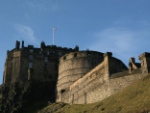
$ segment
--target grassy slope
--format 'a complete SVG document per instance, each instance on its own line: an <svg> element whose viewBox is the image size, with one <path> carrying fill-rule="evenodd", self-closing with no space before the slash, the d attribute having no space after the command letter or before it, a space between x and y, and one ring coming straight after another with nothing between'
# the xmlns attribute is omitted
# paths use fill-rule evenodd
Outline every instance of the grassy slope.
<svg viewBox="0 0 150 113"><path fill-rule="evenodd" d="M134 84L126 88L120 92L100 102L91 104L81 105L70 105L62 103L56 103L48 106L43 109L39 112L37 113L53 113L55 110L55 113L148 113L150 112L150 75L140 80ZM149 112L147 112L148 110Z"/></svg>

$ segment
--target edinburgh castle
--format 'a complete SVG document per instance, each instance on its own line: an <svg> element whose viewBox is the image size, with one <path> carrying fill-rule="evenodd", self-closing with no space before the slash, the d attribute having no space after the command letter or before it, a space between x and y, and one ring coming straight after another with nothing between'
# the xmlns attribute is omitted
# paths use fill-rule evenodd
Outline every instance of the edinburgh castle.
<svg viewBox="0 0 150 113"><path fill-rule="evenodd" d="M39 90L41 96L44 92L50 92L46 95L52 96L47 101L59 102L63 102L71 104L84 104L97 102L102 100L114 94L128 86L133 83L137 80L147 75L150 71L150 53L144 53L139 56L140 63L136 63L134 58L130 58L128 67L120 60L114 57L111 52L101 53L102 52L88 50L80 51L78 45L74 48L59 47L54 45L46 45L43 41L40 48L36 48L32 45L24 46L24 40L21 44L18 40L16 42L15 48L9 51L7 51L7 55L6 59L2 85L15 83L19 81L25 82L28 81L34 81L38 82L47 83L45 91L41 85L42 91ZM1 90L0 99L2 103L7 98ZM38 92L38 86L36 91Z"/></svg>

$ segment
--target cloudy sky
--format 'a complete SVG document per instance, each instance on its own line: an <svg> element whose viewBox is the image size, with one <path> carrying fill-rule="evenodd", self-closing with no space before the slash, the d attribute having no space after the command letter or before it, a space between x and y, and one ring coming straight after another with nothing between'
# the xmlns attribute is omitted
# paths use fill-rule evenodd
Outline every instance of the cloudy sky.
<svg viewBox="0 0 150 113"><path fill-rule="evenodd" d="M0 84L2 81L4 67L4 63L6 58L6 51L14 48L16 39L20 41L24 40L26 45L31 44L35 46L35 47L39 47L42 40L44 40L47 45L52 45L52 28L57 26L57 30L55 30L55 43L57 46L68 47L75 47L75 44L79 46L81 50L89 49L90 50L94 50L102 52L106 52L108 51L113 52L113 56L120 59L127 65L130 57L135 57L138 63L138 57L141 53L150 51L149 45L150 43L150 0L0 0L0 53L1 51L0 60Z"/></svg>

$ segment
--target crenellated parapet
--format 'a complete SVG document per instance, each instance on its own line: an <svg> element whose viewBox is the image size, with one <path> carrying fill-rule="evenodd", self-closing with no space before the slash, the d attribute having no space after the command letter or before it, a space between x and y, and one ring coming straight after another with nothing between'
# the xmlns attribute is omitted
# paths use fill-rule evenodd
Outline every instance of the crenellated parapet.
<svg viewBox="0 0 150 113"><path fill-rule="evenodd" d="M80 78L81 78L88 72L96 66L103 61L104 57L103 58L103 53L94 51L79 51L77 52L72 52L63 56L59 59L58 79L57 86L57 91L58 93L57 98L58 96L57 101L60 101L61 99L62 92L66 91L70 86L72 84L77 80Z"/></svg>
<svg viewBox="0 0 150 113"><path fill-rule="evenodd" d="M63 84L61 84L62 80L61 78L63 78L61 74L59 74L58 82L57 87L57 101L61 101L72 104L78 104L95 102L98 100L102 100L103 98L107 97L112 93L106 93L102 92L106 89L102 86L106 83L109 83L113 78L112 79L112 74L122 72L126 70L127 70L127 68L120 60L113 57L111 52L107 52L103 54L103 60L96 66L92 69L90 70L84 75L72 83L68 84L69 80L70 82L69 76L70 76L72 79L74 75L71 73L70 75L66 77L65 81L63 81ZM64 77L67 75L65 72ZM102 93L104 93L105 94L99 95ZM60 62L63 64L66 64L62 62ZM98 94L99 96L97 97L96 95ZM72 72L74 71L70 69L71 71ZM98 89L97 91L94 89ZM94 94L95 92L95 96L93 96ZM63 68L65 67L63 66L62 66ZM100 60L100 57L99 58Z"/></svg>
<svg viewBox="0 0 150 113"><path fill-rule="evenodd" d="M133 71L138 69L141 68L141 64L136 62L135 61L135 57L134 59L133 57L129 59L129 73L132 73Z"/></svg>
<svg viewBox="0 0 150 113"><path fill-rule="evenodd" d="M45 80L52 80L56 81L57 80L58 72L58 61L60 57L66 54L71 52L75 52L79 50L79 47L77 46L73 49L71 48L61 47L54 45L47 45L43 42L41 42L41 47L38 48L33 45L24 46L24 42L23 40L20 46L20 41L16 41L15 48L11 50L7 51L7 56L5 66L4 74L4 78L3 83L15 82L19 80Z"/></svg>
<svg viewBox="0 0 150 113"><path fill-rule="evenodd" d="M19 81L29 81L48 82L54 84L54 89L58 92L52 92L56 96L56 101L58 102L60 101L72 104L76 104L91 103L95 102L100 101L116 93L120 90L128 86L136 80L140 79L145 76L150 72L150 53L145 52L139 56L141 63L136 63L134 58L130 58L129 63L129 70L126 66L122 61L114 57L111 52L102 53L100 52L87 50L83 51L79 51L79 47L71 48L61 47L54 45L46 45L45 42L41 42L41 46L38 48L31 45L25 46L23 40L21 47L19 41L16 41L16 45L15 45L14 49L7 51L7 56L5 64L3 83L13 83ZM140 73L142 69L142 74Z"/></svg>
<svg viewBox="0 0 150 113"><path fill-rule="evenodd" d="M60 61L60 63L65 61L63 60L68 60L76 58L85 58L90 57L88 58L92 57L96 57L103 58L103 53L94 51L79 51L75 52L72 52L68 54L66 54L58 60Z"/></svg>
<svg viewBox="0 0 150 113"><path fill-rule="evenodd" d="M150 53L146 52L144 53L139 56L139 61L140 59L141 63L142 74L146 74L150 73Z"/></svg>

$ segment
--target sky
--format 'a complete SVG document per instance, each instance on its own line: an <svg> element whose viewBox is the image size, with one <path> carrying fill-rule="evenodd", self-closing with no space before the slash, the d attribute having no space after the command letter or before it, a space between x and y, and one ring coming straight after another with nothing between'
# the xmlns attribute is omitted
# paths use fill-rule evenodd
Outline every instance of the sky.
<svg viewBox="0 0 150 113"><path fill-rule="evenodd" d="M150 51L149 45L150 43L150 5L150 0L0 0L0 53L1 51L0 60L0 85L2 82L3 74L6 57L7 50L12 50L15 46L15 41L18 40L20 41L25 40L25 46L29 45L27 44L33 45L36 47L40 47L40 42L45 41L46 45L53 45L53 35L52 28L56 27L55 33L54 44L58 46L73 48L77 45L79 46L80 50L88 50L86 49L102 52L112 52L114 57L121 59L127 66L130 57L135 57L137 62L140 62L137 57L142 53Z"/></svg>

